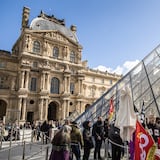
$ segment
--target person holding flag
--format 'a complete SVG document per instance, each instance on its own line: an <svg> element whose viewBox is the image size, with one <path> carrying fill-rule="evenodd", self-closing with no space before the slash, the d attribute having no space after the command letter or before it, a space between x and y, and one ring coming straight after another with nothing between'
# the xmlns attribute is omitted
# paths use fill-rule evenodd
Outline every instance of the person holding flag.
<svg viewBox="0 0 160 160"><path fill-rule="evenodd" d="M138 120L136 123L135 137L134 150L134 160L154 160L154 158L156 147L155 143L152 137L144 128Z"/></svg>

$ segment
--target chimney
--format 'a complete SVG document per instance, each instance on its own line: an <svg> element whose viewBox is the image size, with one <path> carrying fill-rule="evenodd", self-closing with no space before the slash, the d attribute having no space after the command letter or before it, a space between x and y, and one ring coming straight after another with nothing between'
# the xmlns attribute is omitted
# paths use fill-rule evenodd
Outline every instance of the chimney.
<svg viewBox="0 0 160 160"><path fill-rule="evenodd" d="M22 21L22 28L24 28L28 27L28 23L29 19L30 9L26 7L23 8Z"/></svg>

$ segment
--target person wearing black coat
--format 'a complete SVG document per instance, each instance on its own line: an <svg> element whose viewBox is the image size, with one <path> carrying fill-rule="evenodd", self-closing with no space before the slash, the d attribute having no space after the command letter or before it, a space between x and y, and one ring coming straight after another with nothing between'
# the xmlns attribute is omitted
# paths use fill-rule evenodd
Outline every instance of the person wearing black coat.
<svg viewBox="0 0 160 160"><path fill-rule="evenodd" d="M83 123L84 131L83 129L83 134L84 148L83 160L88 160L90 155L90 151L94 146L91 133L90 129L91 127L91 122L90 121L86 121Z"/></svg>
<svg viewBox="0 0 160 160"><path fill-rule="evenodd" d="M103 118L99 116L97 120L98 121L94 123L92 131L92 134L94 138L95 142L94 157L95 160L97 160L97 153L98 155L98 160L102 160L100 153L101 148L103 140L104 140L104 125L102 119Z"/></svg>
<svg viewBox="0 0 160 160"><path fill-rule="evenodd" d="M43 145L44 143L47 144L48 143L49 137L49 131L50 127L48 123L46 122L48 121L44 121L41 126L40 129L42 133Z"/></svg>
<svg viewBox="0 0 160 160"><path fill-rule="evenodd" d="M120 133L120 129L114 126L114 125L115 124L111 125L109 132L109 139L111 140L112 152L112 160L120 160L121 158L122 147L119 145L123 145L122 138L121 140Z"/></svg>

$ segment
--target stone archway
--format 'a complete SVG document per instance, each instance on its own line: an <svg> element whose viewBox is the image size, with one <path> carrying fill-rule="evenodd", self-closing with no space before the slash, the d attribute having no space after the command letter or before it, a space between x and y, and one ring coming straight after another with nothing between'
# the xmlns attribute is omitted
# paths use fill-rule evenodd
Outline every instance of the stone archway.
<svg viewBox="0 0 160 160"><path fill-rule="evenodd" d="M3 120L3 117L6 116L7 103L3 100L0 100L0 120Z"/></svg>
<svg viewBox="0 0 160 160"><path fill-rule="evenodd" d="M55 102L51 102L48 107L48 120L53 120L54 121L58 120L57 113L58 113L57 108L58 110L58 104Z"/></svg>

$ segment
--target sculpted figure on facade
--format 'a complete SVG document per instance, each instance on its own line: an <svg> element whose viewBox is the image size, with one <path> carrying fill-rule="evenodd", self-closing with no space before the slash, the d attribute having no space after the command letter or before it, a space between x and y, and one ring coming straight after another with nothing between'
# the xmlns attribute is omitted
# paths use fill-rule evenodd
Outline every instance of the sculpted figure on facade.
<svg viewBox="0 0 160 160"><path fill-rule="evenodd" d="M24 51L31 51L31 47L32 43L31 37L29 35L25 35L23 42L23 44L24 48L23 46Z"/></svg>
<svg viewBox="0 0 160 160"><path fill-rule="evenodd" d="M66 61L69 51L69 50L68 46L64 46L63 49L63 56Z"/></svg>
<svg viewBox="0 0 160 160"><path fill-rule="evenodd" d="M47 42L49 41L45 41L44 44L44 55L47 56L51 56L51 47L49 43Z"/></svg>
<svg viewBox="0 0 160 160"><path fill-rule="evenodd" d="M22 64L25 65L30 66L31 63L29 59L22 59Z"/></svg>
<svg viewBox="0 0 160 160"><path fill-rule="evenodd" d="M81 61L82 56L81 52L81 48L78 48L78 56L77 54L78 58L78 61Z"/></svg>
<svg viewBox="0 0 160 160"><path fill-rule="evenodd" d="M16 86L16 77L12 77L11 82L11 90L15 90Z"/></svg>
<svg viewBox="0 0 160 160"><path fill-rule="evenodd" d="M50 68L50 64L48 60L44 60L43 65L44 68Z"/></svg>

